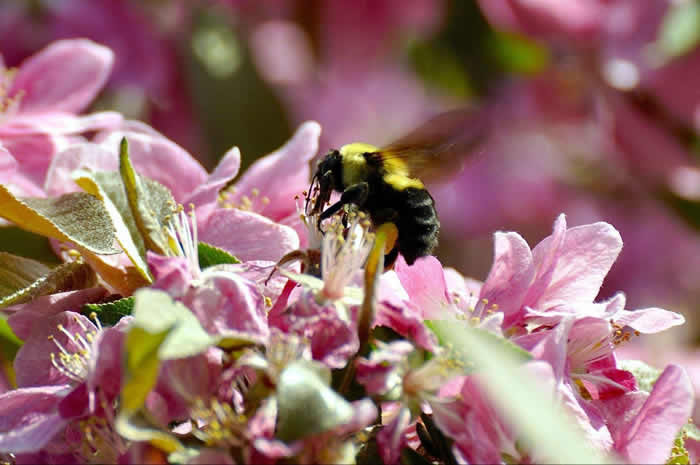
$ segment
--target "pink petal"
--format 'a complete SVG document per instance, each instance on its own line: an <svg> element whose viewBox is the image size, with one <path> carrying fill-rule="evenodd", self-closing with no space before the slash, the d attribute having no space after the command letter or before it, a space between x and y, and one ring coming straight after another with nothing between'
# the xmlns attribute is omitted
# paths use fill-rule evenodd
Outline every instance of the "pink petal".
<svg viewBox="0 0 700 465"><path fill-rule="evenodd" d="M129 152L132 163L138 173L162 184L170 189L176 201L181 202L193 191L207 180L207 174L203 167L186 151L173 142L161 135L157 135L140 132L115 132L99 135L100 145L117 156L121 139L126 136L129 146Z"/></svg>
<svg viewBox="0 0 700 465"><path fill-rule="evenodd" d="M401 450L407 443L405 432L409 425L411 418L410 411L406 408L402 408L389 424L384 426L377 435L377 445L382 459L385 464L399 463Z"/></svg>
<svg viewBox="0 0 700 465"><path fill-rule="evenodd" d="M112 129L119 127L123 128L125 124L122 114L111 111L105 111L81 116L58 112L35 114L25 114L21 113L16 115L0 128L0 135L12 136L17 135L27 135L48 133L55 134L77 134L92 131Z"/></svg>
<svg viewBox="0 0 700 465"><path fill-rule="evenodd" d="M267 341L269 334L265 309L262 296L254 283L233 273L228 273L226 277L217 277L208 279L207 286L196 288L189 294L183 298L183 303L190 308L207 332L212 335L220 335L225 337L238 338L263 344Z"/></svg>
<svg viewBox="0 0 700 465"><path fill-rule="evenodd" d="M30 335L18 352L14 361L14 366L16 373L18 386L25 387L66 384L74 384L76 382L57 369L51 362L51 354L55 353L55 357L60 364L59 355L61 351L54 342L53 337L58 342L71 354L80 352L84 349L76 345L58 328L62 325L71 335L79 334L85 336L84 327L96 332L95 325L85 316L72 312L63 312L55 315L36 320Z"/></svg>
<svg viewBox="0 0 700 465"><path fill-rule="evenodd" d="M193 278L189 263L184 257L166 257L148 250L147 257L149 268L153 275L154 280L152 287L166 292L175 298L180 298L189 288Z"/></svg>
<svg viewBox="0 0 700 465"><path fill-rule="evenodd" d="M211 214L206 224L202 226L199 236L200 240L225 250L243 261L262 260L276 262L288 252L298 249L299 245L299 240L295 231L286 226L280 225L260 215L253 213L236 209L220 209Z"/></svg>
<svg viewBox="0 0 700 465"><path fill-rule="evenodd" d="M4 311L11 314L8 319L8 323L16 335L23 340L27 340L30 336L35 324L48 316L55 315L62 312L70 310L79 310L84 304L98 301L108 293L104 288L90 288L81 290L58 293L45 296L40 296L25 304L21 304L8 307Z"/></svg>
<svg viewBox="0 0 700 465"><path fill-rule="evenodd" d="M633 420L626 424L622 435L615 444L615 448L632 463L663 463L668 459L673 442L681 427L686 424L691 414L693 403L693 392L691 383L686 371L676 365L669 365L657 380L651 393Z"/></svg>
<svg viewBox="0 0 700 465"><path fill-rule="evenodd" d="M65 137L54 135L36 133L26 135L7 137L2 138L3 147L16 159L19 173L37 186L43 186L48 169L54 155L64 148L68 141Z"/></svg>
<svg viewBox="0 0 700 465"><path fill-rule="evenodd" d="M74 145L60 152L53 158L46 177L45 188L48 195L55 196L69 192L83 190L73 182L72 173L79 169L86 169L94 172L109 171L117 171L119 167L118 159L114 151L107 150L103 147L89 142Z"/></svg>
<svg viewBox="0 0 700 465"><path fill-rule="evenodd" d="M613 384L602 382L595 384L595 385L585 379L582 382L590 394L592 398L603 400L618 396L627 392L631 392L637 390L637 385L636 380L631 372L614 368L608 368L608 369L591 372L591 374L600 377L606 378L615 383Z"/></svg>
<svg viewBox="0 0 700 465"><path fill-rule="evenodd" d="M13 176L17 169L17 162L7 149L0 143L0 181L4 184L8 183L10 178Z"/></svg>
<svg viewBox="0 0 700 465"><path fill-rule="evenodd" d="M93 346L95 353L91 356L88 377L86 385L91 395L99 392L111 400L116 399L120 392L122 378L123 344L125 336L124 329L131 317L124 317L115 327L107 328L99 333ZM91 405L91 411L94 411L95 405Z"/></svg>
<svg viewBox="0 0 700 465"><path fill-rule="evenodd" d="M560 2L556 0L480 0L480 5L491 22L498 27L505 28L547 39L592 40L596 38L605 24L605 2L588 0L584 1L576 0L565 2Z"/></svg>
<svg viewBox="0 0 700 465"><path fill-rule="evenodd" d="M625 326L629 326L635 330L645 334L653 334L685 323L685 318L680 314L659 308L648 308L631 311L623 310L617 313L614 318L615 323Z"/></svg>
<svg viewBox="0 0 700 465"><path fill-rule="evenodd" d="M405 303L397 307L392 305L387 302L384 302L378 306L374 321L372 326L385 326L395 331L421 347L432 351L437 349L438 343L434 333L425 326L424 321L419 311L412 305Z"/></svg>
<svg viewBox="0 0 700 465"><path fill-rule="evenodd" d="M499 311L503 312L506 318L506 324L514 318L521 307L523 298L534 276L534 269L532 263L532 257L529 246L521 236L512 232L507 233L497 232L494 236L494 260L491 270L480 291L480 299L488 299L488 305L497 304Z"/></svg>
<svg viewBox="0 0 700 465"><path fill-rule="evenodd" d="M17 389L6 393L0 396L0 450L13 453L32 452L40 449L53 438L67 423L56 411L58 404L69 389L67 385Z"/></svg>
<svg viewBox="0 0 700 465"><path fill-rule="evenodd" d="M618 255L622 247L622 240L617 230L607 223L600 222L568 229L561 247L561 253L558 259L549 284L545 292L532 306L537 308L544 309L563 303L580 302L592 302L597 295L604 279Z"/></svg>
<svg viewBox="0 0 700 465"><path fill-rule="evenodd" d="M399 256L396 262L395 271L410 300L422 313L424 319L431 319L446 318L445 311L449 303L445 279L441 263L433 255L420 258L411 266L407 265L403 257Z"/></svg>
<svg viewBox="0 0 700 465"><path fill-rule="evenodd" d="M566 368L568 344L568 340L570 331L575 322L573 317L565 318L556 326L550 330L540 331L546 334L544 337L535 333L523 337L525 338L541 339L531 350L532 355L538 360L543 360L547 362L551 365L551 370L557 382L561 382L564 378L566 374ZM525 342L518 340L518 343ZM523 345L526 349L528 345Z"/></svg>
<svg viewBox="0 0 700 465"><path fill-rule="evenodd" d="M697 85L697 77L700 73L700 52L697 48L683 57L678 57L653 73L650 77L648 84L650 90L676 117L684 119L687 124L695 126L696 130L700 130L700 89Z"/></svg>
<svg viewBox="0 0 700 465"><path fill-rule="evenodd" d="M552 234L540 242L532 251L533 257L533 262L536 269L536 276L525 298L525 305L534 307L534 303L539 299L549 286L560 256L562 252L561 247L565 237L566 231L566 218L564 214L560 214L555 221Z"/></svg>
<svg viewBox="0 0 700 465"><path fill-rule="evenodd" d="M321 128L317 122L306 122L300 126L290 141L276 151L258 160L248 169L237 183L235 193L230 197L234 204L239 204L244 195L253 200L253 189L257 189L260 196L268 198L270 202L253 210L275 220L279 220L296 211L295 195L299 195L309 187L310 177L309 161L316 155Z"/></svg>
<svg viewBox="0 0 700 465"><path fill-rule="evenodd" d="M349 358L357 352L359 345L356 325L341 316L338 310L332 305L322 305L317 303L314 295L306 291L295 303L271 320L272 325L286 333L298 334L310 343L312 357L332 368L343 368L347 363Z"/></svg>
<svg viewBox="0 0 700 465"><path fill-rule="evenodd" d="M14 80L10 95L15 95L19 92L23 93L20 108L22 113L54 111L79 112L87 107L104 85L109 75L114 59L113 53L107 48L85 39L57 41L22 63Z"/></svg>
<svg viewBox="0 0 700 465"><path fill-rule="evenodd" d="M197 208L197 221L203 224L217 204L219 192L226 184L236 176L239 170L241 158L239 149L235 147L226 153L204 183L194 189L183 203L185 205L194 204Z"/></svg>

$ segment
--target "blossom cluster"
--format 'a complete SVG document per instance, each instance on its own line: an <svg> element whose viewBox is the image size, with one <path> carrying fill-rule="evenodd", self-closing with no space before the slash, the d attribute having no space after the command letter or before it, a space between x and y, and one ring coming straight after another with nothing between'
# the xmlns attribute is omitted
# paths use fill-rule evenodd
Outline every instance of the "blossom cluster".
<svg viewBox="0 0 700 465"><path fill-rule="evenodd" d="M23 342L11 361L2 367L3 391L0 395L0 454L11 463L462 463L562 462L556 431L540 434L536 426L566 422L575 436L578 459L656 463L693 461L698 433L689 422L694 400L690 377L676 364L657 370L641 363L620 362L615 350L629 340L684 324L683 315L659 308L626 309L624 293L596 302L602 282L622 249L622 238L614 227L604 222L569 227L564 214L555 219L552 233L533 248L516 232L495 232L492 268L483 282L468 278L429 255L409 266L400 256L392 270L367 266L383 254L379 234L360 211L343 212L322 225L300 205L310 181L310 161L317 156L321 128L316 122L304 122L284 146L254 163L239 176L240 152L231 148L210 174L185 150L148 126L111 112L80 115L110 75L113 52L88 40L65 40L54 43L13 70L0 68L0 214L8 224L49 238L61 264L53 268L33 259L3 252L0 305L11 330ZM551 409L534 410L521 399L531 384ZM493 375L508 381L505 392L493 384ZM528 422L517 421L519 409L529 414Z"/></svg>

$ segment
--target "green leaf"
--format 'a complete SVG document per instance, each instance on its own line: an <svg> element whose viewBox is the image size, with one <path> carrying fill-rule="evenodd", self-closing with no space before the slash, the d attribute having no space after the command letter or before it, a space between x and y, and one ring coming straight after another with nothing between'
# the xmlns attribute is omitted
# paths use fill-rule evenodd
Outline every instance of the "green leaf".
<svg viewBox="0 0 700 465"><path fill-rule="evenodd" d="M169 328L158 333L150 333L139 327L129 328L125 341L126 361L126 375L121 394L121 410L126 416L130 416L138 411L143 405L148 394L156 384L160 363L157 351L169 333Z"/></svg>
<svg viewBox="0 0 700 465"><path fill-rule="evenodd" d="M493 338L485 337L483 331L468 331L447 321L436 321L432 323L444 344L461 353L479 368L479 375L486 393L492 404L516 430L524 444L537 450L538 456L547 457L552 463L609 463L608 459L592 448L560 404L554 401L551 390L543 389L531 376L524 376L522 358L504 344L496 343Z"/></svg>
<svg viewBox="0 0 700 465"><path fill-rule="evenodd" d="M13 361L16 354L19 349L23 344L23 341L17 337L7 322L4 318L0 318L0 358L10 362Z"/></svg>
<svg viewBox="0 0 700 465"><path fill-rule="evenodd" d="M135 172L129 156L127 139L123 137L120 147L120 171L129 205L136 225L143 238L146 248L162 255L166 255L169 248L168 241L164 228L173 212L176 204L169 190L157 182L144 177Z"/></svg>
<svg viewBox="0 0 700 465"><path fill-rule="evenodd" d="M92 195L80 192L66 194L56 198L20 198L11 193L4 185L0 185L0 216L11 221L23 229L45 236L74 243L98 254L113 254L121 252L113 248L114 240L114 229L109 217L101 201Z"/></svg>
<svg viewBox="0 0 700 465"><path fill-rule="evenodd" d="M666 59L683 55L695 49L700 41L700 1L696 0L691 0L687 1L672 3L663 19L657 41L656 46Z"/></svg>
<svg viewBox="0 0 700 465"><path fill-rule="evenodd" d="M490 52L506 71L525 74L534 74L543 70L549 64L549 57L547 48L539 44L533 40L525 36L511 33L501 32L494 32L490 38L491 39L488 43Z"/></svg>
<svg viewBox="0 0 700 465"><path fill-rule="evenodd" d="M328 369L312 362L302 361L296 361L287 366L281 373L277 387L278 420L277 431L277 436L284 441L293 441L309 435L326 431L348 422L352 418L353 410L352 405L328 386L330 373L324 374Z"/></svg>
<svg viewBox="0 0 700 465"><path fill-rule="evenodd" d="M96 275L89 265L77 262L67 262L55 268L51 269L36 261L0 252L0 308L15 304L23 303L39 296L61 292L92 287L96 284Z"/></svg>
<svg viewBox="0 0 700 465"><path fill-rule="evenodd" d="M451 350L449 338L453 331L456 330L471 334L471 337L481 340L486 345L496 347L511 358L519 363L524 363L532 359L532 355L511 341L484 329L471 327L465 320L450 319L452 320L426 320L425 324L437 336L441 346L448 348L450 351L450 357L460 361L464 366L468 372L480 369L475 360L470 357L469 354L458 350ZM443 334L446 328L450 329L449 333Z"/></svg>
<svg viewBox="0 0 700 465"><path fill-rule="evenodd" d="M635 378L637 383L638 389L649 393L651 392L656 381L663 371L638 360L620 360L618 363L620 369L631 372Z"/></svg>
<svg viewBox="0 0 700 465"><path fill-rule="evenodd" d="M81 313L87 316L93 313L95 313L103 325L113 326L123 317L132 314L135 300L133 296L131 296L110 302L98 304L87 304L83 306Z"/></svg>
<svg viewBox="0 0 700 465"><path fill-rule="evenodd" d="M142 276L148 283L152 282L146 261L146 250L144 242L131 211L122 180L118 173L96 173L80 170L73 174L73 180L87 192L101 199L115 227L117 240L136 268Z"/></svg>
<svg viewBox="0 0 700 465"><path fill-rule="evenodd" d="M120 413L115 422L115 426L118 433L125 438L134 442L147 442L166 453L171 454L183 450L184 447L176 437L168 432L157 428L152 425L140 414L131 415L127 415ZM185 463L183 462L173 462L176 463Z"/></svg>
<svg viewBox="0 0 700 465"><path fill-rule="evenodd" d="M201 269L204 269L212 266L226 264L236 264L241 263L239 259L224 250L209 244L202 242L198 242L198 249L199 265Z"/></svg>
<svg viewBox="0 0 700 465"><path fill-rule="evenodd" d="M121 395L123 414L129 417L141 408L148 394L155 385L162 360L187 357L200 353L217 341L205 332L194 315L182 304L173 300L168 294L162 291L149 289L141 289L134 294L133 319L127 332L125 345L126 357L126 376Z"/></svg>
<svg viewBox="0 0 700 465"><path fill-rule="evenodd" d="M135 302L132 314L134 318L132 325L136 328L141 328L149 334L156 335L167 333L167 337L163 340L158 349L158 360L164 360L188 357L201 353L213 344L218 343L218 338L211 336L204 330L195 316L182 303L174 301L166 292L149 289L141 289L135 293Z"/></svg>
<svg viewBox="0 0 700 465"><path fill-rule="evenodd" d="M50 272L50 268L36 261L2 252L0 255L0 307L9 305L20 298L23 292L30 287L38 280L47 276Z"/></svg>
<svg viewBox="0 0 700 465"><path fill-rule="evenodd" d="M15 226L5 226L0 228L0 251L9 253L38 261L47 265L53 266L63 263L56 255L50 244L49 239L43 236L27 231Z"/></svg>

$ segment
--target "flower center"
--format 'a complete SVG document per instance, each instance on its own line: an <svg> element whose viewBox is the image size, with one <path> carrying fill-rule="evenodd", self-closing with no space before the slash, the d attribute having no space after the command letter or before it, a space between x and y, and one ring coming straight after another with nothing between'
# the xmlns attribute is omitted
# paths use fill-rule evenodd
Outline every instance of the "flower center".
<svg viewBox="0 0 700 465"><path fill-rule="evenodd" d="M113 427L114 418L104 418L93 415L85 419L79 421L78 426L82 433L82 440L80 444L76 449L81 457L83 457L87 463L117 463L121 455L125 453L127 449L126 444ZM113 408L105 405L104 412L110 412Z"/></svg>
<svg viewBox="0 0 700 465"><path fill-rule="evenodd" d="M170 248L170 256L177 256L185 258L189 269L193 279L199 279L201 272L199 265L198 250L198 233L194 205L190 205L190 211L186 214L182 205L178 205L168 222L165 232Z"/></svg>
<svg viewBox="0 0 700 465"><path fill-rule="evenodd" d="M194 422L193 427L194 427L193 434L208 446L221 445L240 447L244 445L245 441L245 431L247 427L247 418L245 415L237 414L233 409L230 404L222 403L216 399L211 400L208 405L201 398L195 402L191 417Z"/></svg>
<svg viewBox="0 0 700 465"><path fill-rule="evenodd" d="M237 196L235 185L230 187L220 193L219 200L220 204L225 208L234 208L245 211L249 211L259 213L270 203L270 199L266 196L261 196L258 188L251 188L250 196L246 195Z"/></svg>
<svg viewBox="0 0 700 465"><path fill-rule="evenodd" d="M78 316L74 316L75 322L80 326L82 333L78 332L71 334L64 326L59 324L57 328L60 332L64 334L77 350L71 352L53 336L48 337L55 345L59 349L58 353L52 352L50 355L52 365L61 373L74 381L81 382L87 378L88 372L88 363L93 353L92 345L98 332L102 329L100 322L94 312L89 316L96 322L97 330L88 328Z"/></svg>
<svg viewBox="0 0 700 465"><path fill-rule="evenodd" d="M374 234L369 232L370 224L369 220L363 212L349 212L347 216L347 231L341 216L335 216L330 219L321 244L321 269L324 286L322 291L323 297L332 300L343 298L345 288L352 280L356 272L363 267L372 248L374 241Z"/></svg>

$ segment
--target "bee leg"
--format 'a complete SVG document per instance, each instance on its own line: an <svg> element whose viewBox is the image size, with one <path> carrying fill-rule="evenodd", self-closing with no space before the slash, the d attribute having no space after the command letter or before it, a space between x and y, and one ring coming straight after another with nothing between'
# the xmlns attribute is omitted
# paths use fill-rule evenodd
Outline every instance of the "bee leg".
<svg viewBox="0 0 700 465"><path fill-rule="evenodd" d="M345 204L354 204L360 207L366 202L369 192L369 185L365 182L361 182L348 187L343 192L339 201L332 205L322 212L318 219L318 223L317 224L319 228L322 221L329 218L341 209Z"/></svg>

